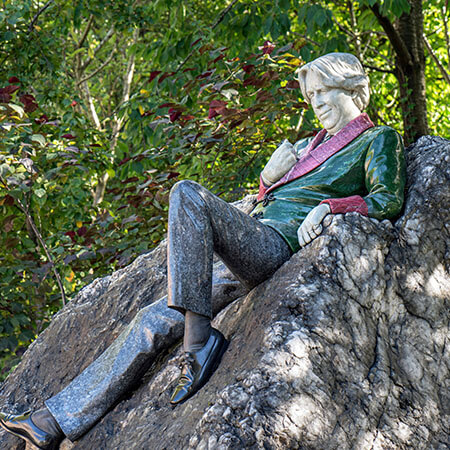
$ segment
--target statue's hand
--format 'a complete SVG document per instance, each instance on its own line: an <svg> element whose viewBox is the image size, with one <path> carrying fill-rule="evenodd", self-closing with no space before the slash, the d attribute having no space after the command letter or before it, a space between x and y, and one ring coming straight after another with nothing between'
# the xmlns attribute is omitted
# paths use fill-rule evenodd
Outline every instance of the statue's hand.
<svg viewBox="0 0 450 450"><path fill-rule="evenodd" d="M310 211L301 225L297 231L298 240L300 247L303 247L317 237L322 231L322 227L321 223L326 216L331 213L331 207L327 204L320 204Z"/></svg>
<svg viewBox="0 0 450 450"><path fill-rule="evenodd" d="M285 139L282 144L275 150L270 159L261 173L262 179L265 185L270 186L275 183L293 167L297 161L296 158L293 145Z"/></svg>

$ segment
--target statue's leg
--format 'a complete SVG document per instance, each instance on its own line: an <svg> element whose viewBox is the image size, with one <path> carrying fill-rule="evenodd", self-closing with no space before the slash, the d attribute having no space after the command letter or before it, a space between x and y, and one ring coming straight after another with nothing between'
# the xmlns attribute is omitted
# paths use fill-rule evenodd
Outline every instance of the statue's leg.
<svg viewBox="0 0 450 450"><path fill-rule="evenodd" d="M77 439L86 432L116 403L118 399L138 382L158 354L172 345L183 335L183 316L177 312L168 308L165 297L140 310L127 327L107 349L63 390L45 402L46 406L59 425L66 436L72 441Z"/></svg>
<svg viewBox="0 0 450 450"><path fill-rule="evenodd" d="M196 295L185 295L194 300L202 298L207 308L208 317L226 305L230 299L221 297L211 308L211 290L213 250L217 252L235 275L250 289L271 275L291 255L287 245L277 233L218 198L196 183L183 182L178 184L171 197L171 234L169 238L169 264L172 269L169 281L169 293L175 279L178 287L184 280L190 280L187 287ZM93 426L142 376L159 353L177 341L183 334L183 315L167 307L166 297L142 309L122 333L103 354L90 365L63 390L44 403L69 440L76 440ZM178 227L187 229L190 220L193 229L201 233L196 236L190 231L186 236L185 249L188 255L183 255L179 247L173 248L174 230ZM187 194L191 201L183 201L174 219L173 211L177 204ZM185 302L177 308L183 310L191 307ZM192 207L193 203L200 208L196 211ZM199 203L199 196L206 201ZM175 253L180 257L179 261L174 257ZM214 216L213 220L209 220L209 215Z"/></svg>
<svg viewBox="0 0 450 450"><path fill-rule="evenodd" d="M211 292L212 286L212 270L213 252L217 253L230 270L246 287L251 288L270 277L292 255L289 246L277 232L225 202L195 182L183 181L176 184L172 190L170 198L168 237L168 305L182 312L189 311L212 318Z"/></svg>

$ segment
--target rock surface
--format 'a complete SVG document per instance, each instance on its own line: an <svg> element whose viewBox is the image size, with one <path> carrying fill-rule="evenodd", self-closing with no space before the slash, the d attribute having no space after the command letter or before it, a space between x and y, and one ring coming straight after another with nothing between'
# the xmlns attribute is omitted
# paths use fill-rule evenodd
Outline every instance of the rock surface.
<svg viewBox="0 0 450 450"><path fill-rule="evenodd" d="M74 444L65 439L60 449L231 449L254 448L279 449L292 448L315 449L448 449L450 422L449 268L450 142L440 138L424 137L408 149L408 193L404 213L394 225L353 214L328 217L324 234L291 258L273 277L247 294L222 266L216 266L215 297L221 307L238 297L216 317L215 323L232 342L219 368L204 388L189 401L173 409L167 402L178 373L179 346L172 346L154 362L139 386L88 433ZM151 253L141 257L128 267L89 285L56 316L51 324L30 347L17 368L1 386L0 401L9 411L40 407L45 399L57 392L107 347L141 307L164 296L166 279L164 244ZM24 442L1 432L0 449L24 449ZM182 326L178 325L175 335L181 336Z"/></svg>

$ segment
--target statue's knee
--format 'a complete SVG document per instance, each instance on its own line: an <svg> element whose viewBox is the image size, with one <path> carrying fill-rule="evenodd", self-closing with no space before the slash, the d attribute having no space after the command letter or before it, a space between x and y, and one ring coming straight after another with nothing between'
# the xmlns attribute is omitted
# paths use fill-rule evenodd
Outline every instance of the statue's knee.
<svg viewBox="0 0 450 450"><path fill-rule="evenodd" d="M169 200L171 201L175 198L180 196L182 197L186 195L191 195L198 192L201 187L198 183L190 180L181 180L176 183L171 189L170 196Z"/></svg>

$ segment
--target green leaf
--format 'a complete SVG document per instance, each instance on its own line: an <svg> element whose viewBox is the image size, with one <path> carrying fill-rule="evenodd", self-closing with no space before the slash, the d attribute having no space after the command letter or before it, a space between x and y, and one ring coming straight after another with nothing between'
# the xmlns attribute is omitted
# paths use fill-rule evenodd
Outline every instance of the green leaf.
<svg viewBox="0 0 450 450"><path fill-rule="evenodd" d="M269 16L264 23L263 28L265 34L269 34L271 32L273 21L273 17L271 16Z"/></svg>
<svg viewBox="0 0 450 450"><path fill-rule="evenodd" d="M38 198L42 198L46 195L46 191L44 189L40 188L39 188L35 190L34 189L34 193Z"/></svg>
<svg viewBox="0 0 450 450"><path fill-rule="evenodd" d="M19 114L20 118L22 118L24 114L24 110L20 105L12 104L14 103L9 103L8 106Z"/></svg>
<svg viewBox="0 0 450 450"><path fill-rule="evenodd" d="M33 134L31 138L32 141L37 142L42 146L45 146L46 144L44 136L40 134Z"/></svg>

